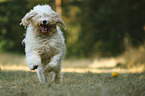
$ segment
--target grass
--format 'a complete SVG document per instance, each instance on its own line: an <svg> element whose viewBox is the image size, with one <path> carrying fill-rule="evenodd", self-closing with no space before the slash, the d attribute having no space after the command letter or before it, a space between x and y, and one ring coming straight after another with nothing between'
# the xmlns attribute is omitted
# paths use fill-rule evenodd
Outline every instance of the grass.
<svg viewBox="0 0 145 96"><path fill-rule="evenodd" d="M64 78L62 82L60 84L48 82L47 84L41 84L38 80L36 75L37 74L33 72L19 71L2 71L0 74L0 92L1 96L81 96L79 95L88 96L144 96L145 94L145 73L135 74L118 74L120 75L116 78L112 78L110 73L89 73L91 72L85 73L64 73ZM51 80L51 74L50 73L49 80Z"/></svg>
<svg viewBox="0 0 145 96"><path fill-rule="evenodd" d="M128 66L126 67L134 67L134 65L139 66L143 65L144 67L144 71L145 69L145 58L144 60L145 54L145 46L139 46L141 47L135 48L129 47L126 52L123 52L125 53L121 55L124 57L127 64L124 64Z"/></svg>
<svg viewBox="0 0 145 96"><path fill-rule="evenodd" d="M40 83L35 72L18 70L3 70L2 67L1 67L0 76L0 96L82 96L132 96L145 96L145 72L136 73L138 72L130 73L129 71L121 72L118 71L119 74L117 78L113 78L109 72L105 73L102 72L106 70L112 70L112 65L110 69L106 68L106 69L101 64L99 67L100 69L98 69L95 66L96 70L102 70L98 73L88 72L77 73L72 71L73 72L64 72L64 77L62 82L60 83L55 83L51 82L52 77L52 73L50 73L49 78L48 76L49 82L45 84ZM12 65L19 66L26 66L24 60L24 56L16 55L3 54L1 55L0 56L0 66L9 66L10 68ZM91 60L87 60L85 59L80 61L72 60L66 60L64 63L64 68L70 68L72 65L72 68L85 68L89 66L88 64L93 62ZM100 68L100 66L102 66L103 69ZM99 63L102 64L104 63Z"/></svg>

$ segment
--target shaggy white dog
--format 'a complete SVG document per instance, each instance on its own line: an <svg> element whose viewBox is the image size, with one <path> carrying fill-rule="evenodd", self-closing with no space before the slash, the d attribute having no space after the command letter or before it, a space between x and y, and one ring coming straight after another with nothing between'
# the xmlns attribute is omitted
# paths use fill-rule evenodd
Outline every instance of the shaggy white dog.
<svg viewBox="0 0 145 96"><path fill-rule="evenodd" d="M23 42L25 43L25 47L26 57L25 59L28 66L30 70L34 70L37 69L37 71L38 77L41 82L46 82L48 73L52 71L53 73L53 81L61 81L62 77L60 72L61 70L61 65L63 58L64 60L65 52L65 47L64 38L60 29L58 26L59 25L66 29L66 27L63 21L55 11L53 11L49 5L38 5L36 6L22 18L22 22L20 24L24 25L25 27L26 28L27 28L25 40L24 38Z"/></svg>

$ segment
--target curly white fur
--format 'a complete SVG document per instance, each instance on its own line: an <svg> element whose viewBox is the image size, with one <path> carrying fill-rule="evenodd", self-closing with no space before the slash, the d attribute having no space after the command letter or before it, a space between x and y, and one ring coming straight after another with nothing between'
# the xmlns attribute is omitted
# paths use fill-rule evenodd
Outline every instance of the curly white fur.
<svg viewBox="0 0 145 96"><path fill-rule="evenodd" d="M30 70L33 70L37 68L37 72L39 80L42 82L46 82L47 80L47 74L52 71L54 72L53 79L55 81L59 81L63 78L62 77L60 73L61 69L61 65L63 58L64 60L65 52L65 47L64 38L60 29L58 26L59 25L65 28L67 28L66 27L63 21L55 11L53 11L49 5L38 5L36 6L26 14L22 20L21 25L22 23L25 27L26 28L27 26L26 36L24 40L22 41L25 43L25 47L26 57L25 59L28 66Z"/></svg>

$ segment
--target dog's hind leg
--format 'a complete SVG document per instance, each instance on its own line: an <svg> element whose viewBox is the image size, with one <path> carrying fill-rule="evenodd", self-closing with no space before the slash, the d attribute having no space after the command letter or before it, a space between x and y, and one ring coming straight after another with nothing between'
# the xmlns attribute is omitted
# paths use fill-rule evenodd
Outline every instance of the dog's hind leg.
<svg viewBox="0 0 145 96"><path fill-rule="evenodd" d="M63 77L63 74L60 72L53 72L53 77L52 81L57 82L58 82L62 81Z"/></svg>

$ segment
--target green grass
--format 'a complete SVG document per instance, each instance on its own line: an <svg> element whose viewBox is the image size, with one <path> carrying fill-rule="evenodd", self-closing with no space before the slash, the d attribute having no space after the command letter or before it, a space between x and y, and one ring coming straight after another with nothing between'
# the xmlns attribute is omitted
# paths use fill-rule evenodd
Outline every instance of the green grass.
<svg viewBox="0 0 145 96"><path fill-rule="evenodd" d="M89 73L64 73L64 77L62 82L58 84L59 83L55 83L49 82L46 84L41 84L38 79L36 73L32 72L20 71L1 71L0 74L0 96L145 96L145 73L135 74L118 74L120 75L116 78L112 78L111 75L111 73L102 73L98 74L87 72ZM49 81L51 81L52 75L51 73L49 77L48 76Z"/></svg>
<svg viewBox="0 0 145 96"><path fill-rule="evenodd" d="M40 83L35 72L21 71L12 70L14 71L3 70L1 67L0 72L0 96L145 96L145 72L139 73L119 73L118 77L116 78L112 78L111 73L93 73L89 72L83 73L64 73L64 77L62 82L60 83L55 83L51 82L52 77L52 73L50 74L48 78L49 82L45 84ZM10 67L14 65L19 66L26 66L23 55L13 54L1 54L0 57L0 66L8 66ZM81 60L76 60L70 59L72 60L65 60L63 66L65 68L86 68L91 64L93 63L92 60L83 59ZM102 69L102 72L104 71L107 69ZM108 69L111 70L113 69Z"/></svg>

